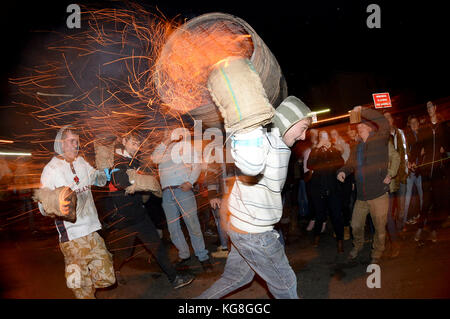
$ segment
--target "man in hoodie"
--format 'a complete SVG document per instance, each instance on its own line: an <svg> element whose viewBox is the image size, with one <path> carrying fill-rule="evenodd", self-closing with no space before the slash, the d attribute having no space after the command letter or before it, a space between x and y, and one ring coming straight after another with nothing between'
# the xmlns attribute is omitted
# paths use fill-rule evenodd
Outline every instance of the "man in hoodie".
<svg viewBox="0 0 450 319"><path fill-rule="evenodd" d="M296 276L290 265L274 225L280 220L283 211L281 193L286 179L291 148L297 140L305 140L305 133L311 123L310 110L301 100L292 96L285 99L275 112L268 101L260 79L250 62L246 60L233 60L217 67L217 72L210 75L208 86L224 118L226 131L231 133L231 152L240 174L236 179L228 200L229 219L228 232L232 244L222 277L198 297L204 299L220 298L251 282L256 274L265 280L271 293L275 298L292 299L298 298ZM269 132L262 127L270 121L274 122ZM259 112L259 118L252 113Z"/></svg>
<svg viewBox="0 0 450 319"><path fill-rule="evenodd" d="M54 149L57 154L44 168L41 177L41 190L53 190L63 187L69 187L76 195L76 216L70 221L60 216L55 216L52 212L46 211L46 199L40 196L34 197L39 201L38 205L42 215L55 218L56 228L59 234L60 248L64 256L66 281L67 285L79 299L95 299L95 288L104 288L115 284L115 277L111 255L107 249L103 239L97 232L101 227L91 191L91 185L102 186L106 185L106 174L94 169L83 157L78 155L79 143L79 136L75 128L69 126L65 126L59 130L54 143ZM72 206L64 209L73 210Z"/></svg>
<svg viewBox="0 0 450 319"><path fill-rule="evenodd" d="M449 133L448 124L437 112L437 105L430 100L426 105L429 119L419 132L419 146L421 149L422 162L418 165L422 176L423 203L418 224L418 229L414 237L415 241L419 241L426 221L431 231L429 239L435 243L437 240L437 231L446 218L448 213L448 181L445 175L448 174L447 165L448 167Z"/></svg>
<svg viewBox="0 0 450 319"><path fill-rule="evenodd" d="M371 255L371 264L378 263L384 251L385 247L387 217L389 206L389 200L388 191L392 176L388 173L389 157L388 145L390 134L389 124L385 117L379 112L373 109L358 106L352 111L361 114L361 122L357 124L357 128L360 139L358 143L353 149L347 162L337 173L337 177L339 181L343 182L350 173L354 172L357 192L357 199L354 207L351 224L353 235L353 244L354 246L349 255L350 260L354 260L364 245L364 228L366 221L367 214L370 212L375 229L373 247Z"/></svg>

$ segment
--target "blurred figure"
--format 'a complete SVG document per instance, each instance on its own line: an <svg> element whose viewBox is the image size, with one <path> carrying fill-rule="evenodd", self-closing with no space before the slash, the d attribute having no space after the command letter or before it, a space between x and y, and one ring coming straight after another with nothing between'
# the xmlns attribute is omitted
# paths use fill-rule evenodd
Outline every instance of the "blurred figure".
<svg viewBox="0 0 450 319"><path fill-rule="evenodd" d="M8 197L8 184L9 186L14 177L13 171L11 169L8 163L4 158L0 157L0 201L6 200Z"/></svg>
<svg viewBox="0 0 450 319"><path fill-rule="evenodd" d="M393 201L394 195L399 189L399 184L394 181L392 178L389 187L389 206L387 222L388 237L390 245L389 252L385 251L385 255L388 257L394 258L398 256L400 252L399 238L394 218L392 211L393 211L394 199ZM400 156L399 152L395 148L392 140L390 138L388 148L389 146L389 156L388 175L395 178L398 173L399 168L400 164Z"/></svg>
<svg viewBox="0 0 450 319"><path fill-rule="evenodd" d="M350 223L353 206L354 202L356 199L356 194L354 186L354 177L352 173L344 182L341 186L342 186L342 211L344 227L344 240L349 240L351 237ZM350 154L350 143L348 143L341 137L336 129L332 129L330 132L332 144L336 149L340 151L345 163L347 162ZM354 142L356 138L356 131L351 129L350 125L347 131L347 135L350 129L355 134L349 139Z"/></svg>
<svg viewBox="0 0 450 319"><path fill-rule="evenodd" d="M341 137L336 129L332 129L330 132L331 140L333 147L339 151L344 160L346 163L348 159L350 154L350 145Z"/></svg>
<svg viewBox="0 0 450 319"><path fill-rule="evenodd" d="M433 102L429 101L426 106L429 118L427 122L420 131L419 138L421 149L422 160L420 165L420 170L422 177L423 199L423 204L418 224L418 229L415 235L415 240L419 242L426 221L431 230L430 239L433 243L437 241L437 231L447 216L448 213L447 208L448 186L446 165L448 165L448 158L446 153L449 148L449 130L446 122L437 113L437 107Z"/></svg>
<svg viewBox="0 0 450 319"><path fill-rule="evenodd" d="M344 253L343 245L344 227L343 222L341 197L342 199L342 186L336 179L336 173L338 169L344 165L344 161L339 150L332 145L326 130L319 131L319 142L312 149L308 161L308 168L314 171L310 184L313 204L315 211L314 242L314 246L318 247L322 225L326 220L329 213L337 241L337 253Z"/></svg>
<svg viewBox="0 0 450 319"><path fill-rule="evenodd" d="M318 134L318 129L312 129L308 131L309 133L309 141L311 145L304 151L303 156L303 161L304 177L307 199L308 199L309 219L310 220L306 230L311 232L314 228L315 224L315 213L314 206L312 203L312 194L310 184L310 182L314 172L308 168L308 160L312 149L317 145L319 141ZM324 232L326 227L326 222L323 222L321 232Z"/></svg>
<svg viewBox="0 0 450 319"><path fill-rule="evenodd" d="M360 141L352 151L348 161L342 168L338 170L337 177L339 181L344 182L345 178L352 172L354 172L356 181L357 197L354 208L351 223L353 235L353 244L354 246L349 255L350 260L356 259L364 244L364 230L367 214L370 213L375 227L375 231L371 256L372 258L371 263L378 263L385 249L386 229L387 216L389 205L389 198L387 193L389 189L389 184L392 177L388 173L389 156L388 152L389 130L389 124L383 115L374 109L358 107L353 108L353 112L357 112L361 114L361 122L357 124L358 135L360 136Z"/></svg>
<svg viewBox="0 0 450 319"><path fill-rule="evenodd" d="M161 239L156 227L145 209L141 192L130 191L129 187L138 183L137 179L133 181L127 171L131 170L142 171L141 164L136 155L142 142L141 136L133 132L120 139L119 147L115 149L114 160L114 167L110 181L112 186L106 200L106 207L108 214L104 219L107 229L107 240L109 248L113 253L114 267L119 284L127 283L120 273L121 268L131 258L134 248L134 243L136 239L140 240L144 246L154 257L175 290L191 283L195 277L191 275L178 273L169 259L168 249ZM142 178L155 178L150 175L140 174ZM159 192L154 192L160 196Z"/></svg>
<svg viewBox="0 0 450 319"><path fill-rule="evenodd" d="M182 217L187 228L195 254L202 265L203 269L208 272L212 271L212 265L205 244L197 212L197 204L193 190L193 186L196 182L201 172L201 164L200 155L192 146L185 136L172 141L170 131L166 130L165 135L161 143L154 151L152 155L152 161L158 164L159 173L163 195L163 200L162 204L166 217L171 240L177 249L179 257L177 267L183 268L191 261L191 255L190 250L181 227L180 217ZM193 150L191 156L194 156L194 161L183 152L188 149ZM179 156L180 158L172 158Z"/></svg>
<svg viewBox="0 0 450 319"><path fill-rule="evenodd" d="M28 212L29 228L30 232L34 235L38 233L36 228L35 221L35 213L32 202L32 192L33 184L31 174L32 173L30 168L31 162L31 158L24 156L18 157L16 162L17 166L14 172L14 182L13 180L14 189L20 200L23 213Z"/></svg>
<svg viewBox="0 0 450 319"><path fill-rule="evenodd" d="M395 149L400 154L400 165L397 173L393 181L396 185L392 186L398 191L389 194L392 202L389 213L392 217L393 222L388 225L395 226L398 230L402 230L402 223L404 212L406 189L406 181L408 174L408 158L405 133L395 125L394 119L391 113L387 111L383 113L385 117L388 120L390 128L391 140Z"/></svg>
<svg viewBox="0 0 450 319"><path fill-rule="evenodd" d="M408 161L408 170L407 185L405 199L405 211L402 222L402 228L404 228L406 224L415 224L420 215L408 219L408 215L413 191L413 186L415 185L419 196L420 210L422 209L423 201L422 178L420 171L417 167L419 164L421 158L420 154L419 133L420 126L418 117L414 115L409 115L408 120L409 128L406 132Z"/></svg>

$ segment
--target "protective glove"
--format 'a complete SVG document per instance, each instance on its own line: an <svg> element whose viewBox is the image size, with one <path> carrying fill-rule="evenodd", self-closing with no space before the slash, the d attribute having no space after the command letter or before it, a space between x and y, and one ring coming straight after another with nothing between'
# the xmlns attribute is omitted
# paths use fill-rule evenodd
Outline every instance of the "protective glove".
<svg viewBox="0 0 450 319"><path fill-rule="evenodd" d="M77 218L76 213L77 197L75 193L68 187L60 187L53 190L47 188L35 189L32 197L35 202L40 202L42 205L47 216L55 218L56 217L60 217L64 220L75 223Z"/></svg>
<svg viewBox="0 0 450 319"><path fill-rule="evenodd" d="M112 170L108 168L104 168L104 171L106 175L106 179L108 182L111 181L112 174L115 172L119 171L119 169L118 168L112 169Z"/></svg>

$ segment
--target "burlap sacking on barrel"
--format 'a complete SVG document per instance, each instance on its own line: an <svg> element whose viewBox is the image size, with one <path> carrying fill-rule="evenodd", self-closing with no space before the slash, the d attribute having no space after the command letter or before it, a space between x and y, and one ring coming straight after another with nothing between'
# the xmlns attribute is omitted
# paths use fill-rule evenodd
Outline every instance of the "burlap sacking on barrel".
<svg viewBox="0 0 450 319"><path fill-rule="evenodd" d="M258 74L249 60L244 58L231 57L216 64L209 76L207 84L210 94L214 102L219 109L224 120L225 129L232 132L243 131L247 131L252 129L269 123L274 115L275 111L268 99L261 80Z"/></svg>
<svg viewBox="0 0 450 319"><path fill-rule="evenodd" d="M106 145L101 143L97 141L94 142L95 158L96 166L98 170L102 170L112 168L114 165L114 153L115 143L107 144Z"/></svg>
<svg viewBox="0 0 450 319"><path fill-rule="evenodd" d="M350 123L352 124L356 124L361 122L361 112L357 110L351 110L350 113Z"/></svg>
<svg viewBox="0 0 450 319"><path fill-rule="evenodd" d="M143 191L151 191L155 196L162 197L162 192L160 184L154 176L150 175L139 174L136 170L132 169L128 169L127 174L129 177L130 184L133 181L132 185L128 186L125 190L125 194L132 194L136 192Z"/></svg>
<svg viewBox="0 0 450 319"><path fill-rule="evenodd" d="M75 223L77 218L76 213L77 197L75 193L68 187L60 187L53 190L48 188L34 189L33 200L42 204L45 212L49 217L59 217L64 220ZM67 213L63 213L63 209L67 209L69 211Z"/></svg>

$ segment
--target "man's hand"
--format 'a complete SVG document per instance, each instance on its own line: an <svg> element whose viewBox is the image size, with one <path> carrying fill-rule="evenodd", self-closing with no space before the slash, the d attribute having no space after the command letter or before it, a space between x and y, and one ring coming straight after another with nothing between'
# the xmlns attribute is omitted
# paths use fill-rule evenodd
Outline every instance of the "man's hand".
<svg viewBox="0 0 450 319"><path fill-rule="evenodd" d="M440 152L441 154L445 153L445 149L441 146L440 148Z"/></svg>
<svg viewBox="0 0 450 319"><path fill-rule="evenodd" d="M387 175L384 180L383 183L388 184L389 185L392 179L391 176Z"/></svg>
<svg viewBox="0 0 450 319"><path fill-rule="evenodd" d="M340 182L344 182L346 177L346 174L343 172L339 172L338 176L337 174L337 178Z"/></svg>
<svg viewBox="0 0 450 319"><path fill-rule="evenodd" d="M184 191L186 191L184 192L188 191L192 189L192 184L189 182L185 182L179 186L181 187L180 188Z"/></svg>
<svg viewBox="0 0 450 319"><path fill-rule="evenodd" d="M220 208L221 204L221 199L217 198L213 198L215 199L210 200L210 204L213 209L217 209Z"/></svg>

